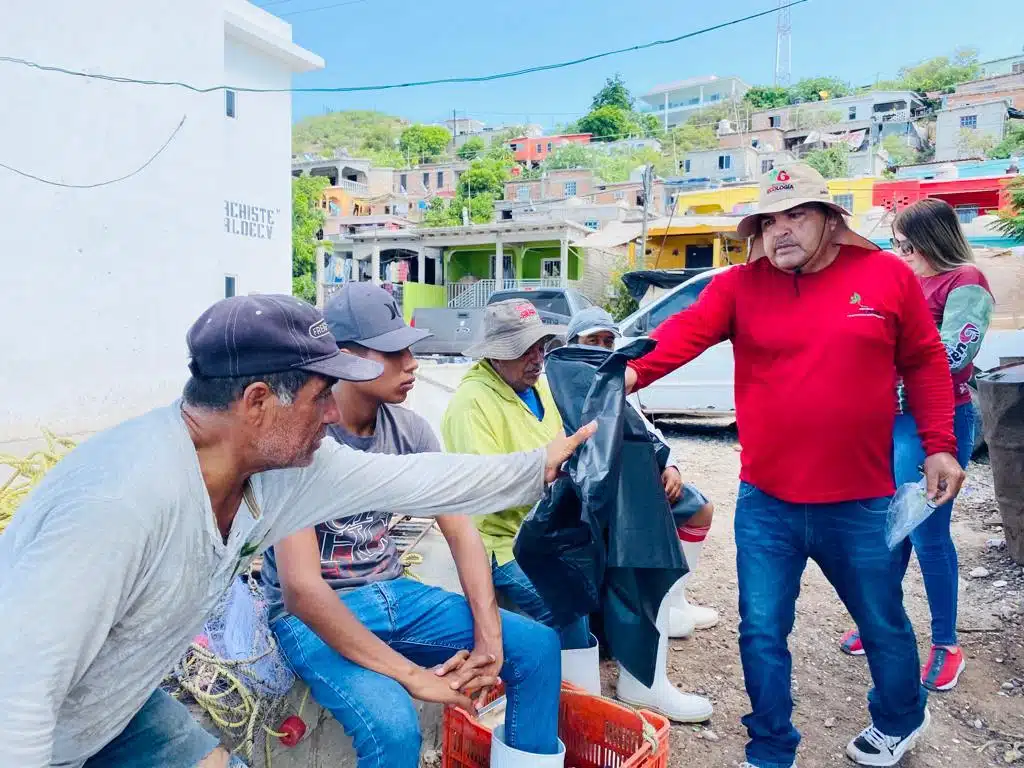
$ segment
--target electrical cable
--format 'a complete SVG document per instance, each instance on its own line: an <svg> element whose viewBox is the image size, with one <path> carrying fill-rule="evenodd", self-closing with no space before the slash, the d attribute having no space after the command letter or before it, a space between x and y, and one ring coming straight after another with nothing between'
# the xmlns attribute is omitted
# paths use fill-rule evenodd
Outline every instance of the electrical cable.
<svg viewBox="0 0 1024 768"><path fill-rule="evenodd" d="M463 76L377 85L360 86L263 88L223 85L201 87L178 81L149 80L73 70L44 64L16 57L0 56L0 62L11 63L43 71L53 72L90 79L138 85L182 88L197 93L207 93L226 90L249 93L346 93L391 90L442 84L477 83L506 79L539 72L560 69L624 53L649 49L678 42L776 13L780 10L808 2L810 0L792 0L787 4L669 38L598 53L566 61L529 67L511 71L477 76Z"/></svg>
<svg viewBox="0 0 1024 768"><path fill-rule="evenodd" d="M329 5L297 10L279 14L283 18L287 18L303 14L316 12L368 2L368 0L348 0L345 2L337 3Z"/></svg>
<svg viewBox="0 0 1024 768"><path fill-rule="evenodd" d="M111 185L128 179L142 172L159 157L175 138L186 121L188 115L183 115L177 126L166 140L152 156L132 172L116 178L89 184L71 184L44 178L0 162L0 167L23 177L45 184L62 188L77 189L91 189Z"/></svg>

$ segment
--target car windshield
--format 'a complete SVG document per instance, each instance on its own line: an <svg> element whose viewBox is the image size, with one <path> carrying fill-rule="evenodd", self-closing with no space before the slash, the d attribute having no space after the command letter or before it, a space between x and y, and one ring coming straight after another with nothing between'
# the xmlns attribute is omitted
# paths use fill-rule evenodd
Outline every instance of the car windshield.
<svg viewBox="0 0 1024 768"><path fill-rule="evenodd" d="M509 291L493 294L488 304L513 299L527 299L538 311L567 316L571 316L571 311L564 293L556 291L549 291L539 290L537 291Z"/></svg>

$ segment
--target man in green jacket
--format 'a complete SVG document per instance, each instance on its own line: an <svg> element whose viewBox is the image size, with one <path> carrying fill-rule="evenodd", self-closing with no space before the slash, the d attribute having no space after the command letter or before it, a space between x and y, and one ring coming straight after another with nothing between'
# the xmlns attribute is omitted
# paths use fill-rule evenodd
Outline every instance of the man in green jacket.
<svg viewBox="0 0 1024 768"><path fill-rule="evenodd" d="M525 450L545 445L563 431L561 419L542 373L545 348L553 337L565 335L565 327L543 324L534 306L524 299L511 299L486 307L483 340L466 350L466 354L479 359L462 380L442 418L441 431L448 452L494 454ZM531 507L518 507L474 518L491 562L495 586L499 593L533 619L551 625L551 612L513 556L513 541ZM562 678L595 692L600 692L597 644L590 633L586 616L569 625L557 628L562 643Z"/></svg>

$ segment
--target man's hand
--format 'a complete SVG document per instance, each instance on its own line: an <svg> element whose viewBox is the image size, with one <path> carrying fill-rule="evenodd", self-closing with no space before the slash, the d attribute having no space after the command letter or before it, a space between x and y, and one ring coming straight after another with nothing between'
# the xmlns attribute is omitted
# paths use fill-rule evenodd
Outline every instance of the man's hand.
<svg viewBox="0 0 1024 768"><path fill-rule="evenodd" d="M472 714L476 715L476 708L471 698L464 693L452 687L449 680L440 674L438 670L432 670L416 667L409 677L400 681L409 694L418 700L446 705L451 704L462 708ZM461 656L461 661L468 659L469 655L467 651L462 651L446 663L446 666Z"/></svg>
<svg viewBox="0 0 1024 768"><path fill-rule="evenodd" d="M668 500L670 504L674 504L678 501L682 494L682 489L683 485L681 475L677 467L671 466L665 469L662 475L663 486Z"/></svg>
<svg viewBox="0 0 1024 768"><path fill-rule="evenodd" d="M483 643L478 641L471 653L462 651L447 662L436 669L435 674L443 676L448 680L451 687L473 697L475 705L479 707L490 690L498 681L503 662L503 650L500 643Z"/></svg>
<svg viewBox="0 0 1024 768"><path fill-rule="evenodd" d="M927 483L927 496L936 506L940 506L954 499L959 491L965 479L965 473L955 457L949 453L939 453L928 456L924 463L924 472Z"/></svg>
<svg viewBox="0 0 1024 768"><path fill-rule="evenodd" d="M547 455L545 479L548 484L552 483L558 477L562 464L571 457L576 448L596 433L597 429L596 421L583 426L572 436L559 436L546 446Z"/></svg>

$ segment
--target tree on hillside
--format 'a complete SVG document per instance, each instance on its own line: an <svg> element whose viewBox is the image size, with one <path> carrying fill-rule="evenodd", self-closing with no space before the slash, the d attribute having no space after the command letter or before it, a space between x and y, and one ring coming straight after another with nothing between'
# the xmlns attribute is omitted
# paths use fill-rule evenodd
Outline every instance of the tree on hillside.
<svg viewBox="0 0 1024 768"><path fill-rule="evenodd" d="M1013 156L1019 156L1024 155L1024 121L1020 120L1015 120L1008 123L1005 135L1003 140L990 151L989 157L995 159L1007 159Z"/></svg>
<svg viewBox="0 0 1024 768"><path fill-rule="evenodd" d="M669 133L662 139L663 151L677 153L716 148L718 144L716 129L708 125L697 125L685 123L671 129Z"/></svg>
<svg viewBox="0 0 1024 768"><path fill-rule="evenodd" d="M479 159L473 161L468 169L461 174L457 188L457 195L468 199L488 194L492 199L500 199L503 195L505 181L509 178L508 169L499 163L486 159Z"/></svg>
<svg viewBox="0 0 1024 768"><path fill-rule="evenodd" d="M788 89L780 87L757 86L750 89L744 94L743 100L756 109L770 109L787 106L791 103L791 95Z"/></svg>
<svg viewBox="0 0 1024 768"><path fill-rule="evenodd" d="M1024 243L1024 177L1020 177L1010 182L1008 186L1009 198L1008 208L998 211L999 221L996 226L1005 235Z"/></svg>
<svg viewBox="0 0 1024 768"><path fill-rule="evenodd" d="M613 183L627 181L632 173L637 169L648 164L653 165L659 173L670 171L671 163L665 164L665 159L662 154L651 148L642 148L627 151L598 154L595 170L596 175L606 183Z"/></svg>
<svg viewBox="0 0 1024 768"><path fill-rule="evenodd" d="M794 128L801 129L818 130L829 127L841 122L843 116L841 111L813 105L801 105L792 110L790 118Z"/></svg>
<svg viewBox="0 0 1024 768"><path fill-rule="evenodd" d="M819 171L825 179L838 178L844 178L849 176L849 148L844 142L839 142L827 148L813 151L807 154L804 159L807 164Z"/></svg>
<svg viewBox="0 0 1024 768"><path fill-rule="evenodd" d="M542 168L548 171L555 170L581 168L595 168L595 150L585 145L570 143L555 147L542 164Z"/></svg>
<svg viewBox="0 0 1024 768"><path fill-rule="evenodd" d="M611 106L604 106L592 111L577 122L577 130L582 133L591 133L593 141L613 141L631 136L640 135L642 131L630 112L619 107Z"/></svg>
<svg viewBox="0 0 1024 768"><path fill-rule="evenodd" d="M818 77L802 79L788 89L790 96L790 103L797 103L839 98L848 95L852 92L851 86L846 82L834 77Z"/></svg>
<svg viewBox="0 0 1024 768"><path fill-rule="evenodd" d="M428 162L441 156L445 151L452 137L451 133L446 127L420 124L415 124L404 129L400 135L399 146L402 152L408 157L410 162Z"/></svg>
<svg viewBox="0 0 1024 768"><path fill-rule="evenodd" d="M607 78L606 83L593 98L591 106L591 112L604 107L611 106L627 111L632 111L634 104L634 99L624 83L620 74L616 74L613 78Z"/></svg>
<svg viewBox="0 0 1024 768"><path fill-rule="evenodd" d="M904 166L916 162L918 153L914 149L910 147L902 137L891 133L882 140L882 147L888 155L891 164L897 166Z"/></svg>
<svg viewBox="0 0 1024 768"><path fill-rule="evenodd" d="M316 253L321 241L316 236L321 232L325 218L324 212L318 205L324 190L329 184L328 178L320 176L303 176L292 179L292 204L293 294L312 303L316 300Z"/></svg>
<svg viewBox="0 0 1024 768"><path fill-rule="evenodd" d="M483 154L486 149L486 144L482 138L478 136L472 136L466 140L464 144L458 149L457 153L458 157L464 160L472 160Z"/></svg>
<svg viewBox="0 0 1024 768"><path fill-rule="evenodd" d="M432 199L422 221L422 225L426 227L451 227L463 225L462 212L464 208L468 209L471 223L487 223L493 221L494 199L490 194L477 195L472 198L457 197L449 201L438 197Z"/></svg>
<svg viewBox="0 0 1024 768"><path fill-rule="evenodd" d="M985 158L997 145L995 138L971 129L961 129L957 142L958 159Z"/></svg>
<svg viewBox="0 0 1024 768"><path fill-rule="evenodd" d="M981 67L978 61L977 50L972 48L961 48L956 50L953 57L936 57L912 66L905 66L899 70L897 79L878 83L875 87L912 90L917 92L950 91L960 83L976 79L981 75Z"/></svg>

